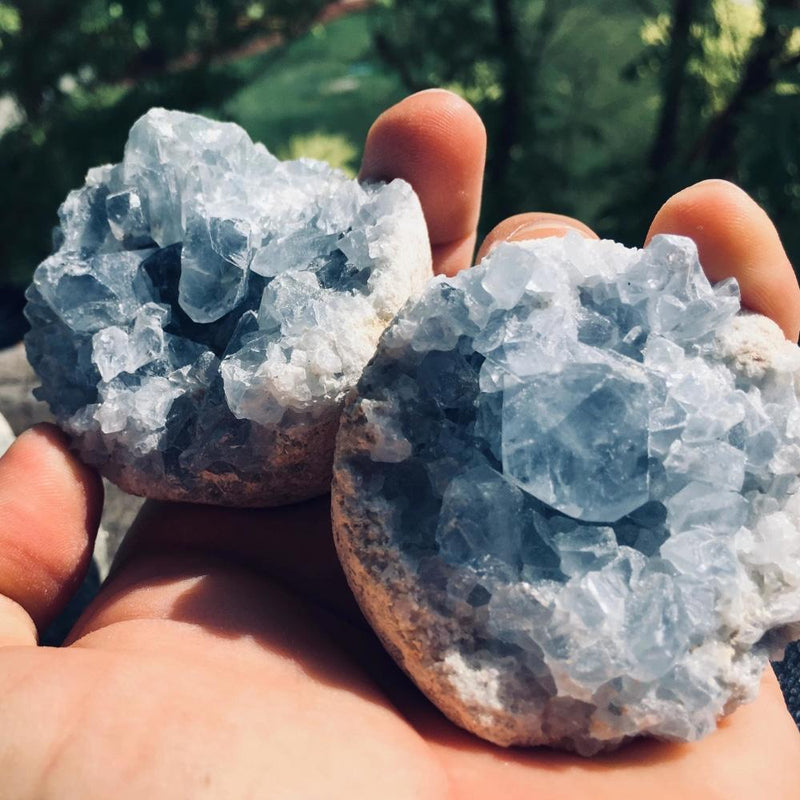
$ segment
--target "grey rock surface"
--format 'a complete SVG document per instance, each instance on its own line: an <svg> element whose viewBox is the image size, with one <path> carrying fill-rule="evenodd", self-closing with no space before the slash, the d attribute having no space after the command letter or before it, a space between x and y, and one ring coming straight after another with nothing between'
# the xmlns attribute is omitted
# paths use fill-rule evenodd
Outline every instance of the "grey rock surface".
<svg viewBox="0 0 800 800"><path fill-rule="evenodd" d="M15 439L15 435L5 417L0 414L0 456L6 452Z"/></svg>
<svg viewBox="0 0 800 800"><path fill-rule="evenodd" d="M304 159L281 162L236 125L154 108L132 126L122 163L89 170L84 188L71 192L60 209L54 254L39 265L26 298L31 331L25 336L28 355L43 383L36 396L45 400L86 461L129 492L156 498L241 506L277 505L321 494L329 488L334 439L344 398L373 352L379 335L408 297L418 295L432 273L425 220L416 195L407 183L360 184L322 163Z"/></svg>
<svg viewBox="0 0 800 800"><path fill-rule="evenodd" d="M800 631L800 353L767 318L740 313L736 283L708 284L691 240L659 236L644 252L575 237L499 246L482 264L453 278L434 281L418 303L406 307L385 334L344 415L337 444L333 502L334 533L347 576L366 614L400 665L454 722L498 744L552 745L590 755L642 734L679 742L700 738L714 729L718 719L756 695L763 669Z"/></svg>
<svg viewBox="0 0 800 800"><path fill-rule="evenodd" d="M33 395L33 390L40 382L28 362L23 344L18 344L0 351L0 410L16 435L40 422L54 422L46 403L37 400Z"/></svg>

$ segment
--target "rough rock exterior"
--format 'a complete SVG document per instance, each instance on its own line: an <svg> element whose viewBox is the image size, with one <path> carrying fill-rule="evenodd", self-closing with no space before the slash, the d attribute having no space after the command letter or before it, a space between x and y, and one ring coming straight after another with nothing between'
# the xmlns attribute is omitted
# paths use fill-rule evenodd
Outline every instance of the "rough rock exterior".
<svg viewBox="0 0 800 800"><path fill-rule="evenodd" d="M336 541L348 578L367 616L397 661L453 721L500 745L553 745L590 755L642 734L675 741L696 740L713 730L719 718L755 696L764 667L800 630L800 406L798 400L800 353L770 320L741 312L736 282L709 285L691 240L658 236L644 252L573 237L499 246L481 265L452 279L435 279L419 302L406 307L385 334L344 413L335 458L333 512Z"/></svg>
<svg viewBox="0 0 800 800"><path fill-rule="evenodd" d="M231 505L272 505L320 494L329 485L333 442L344 397L357 380L383 329L408 297L418 295L431 274L430 251L420 204L408 184L360 185L322 163L306 160L280 162L237 126L155 108L132 127L122 164L91 169L83 189L72 192L61 207L54 253L39 266L28 294L27 315L33 328L26 338L28 355L43 384L37 395L48 402L60 424L72 435L83 457L128 491L152 497Z"/></svg>

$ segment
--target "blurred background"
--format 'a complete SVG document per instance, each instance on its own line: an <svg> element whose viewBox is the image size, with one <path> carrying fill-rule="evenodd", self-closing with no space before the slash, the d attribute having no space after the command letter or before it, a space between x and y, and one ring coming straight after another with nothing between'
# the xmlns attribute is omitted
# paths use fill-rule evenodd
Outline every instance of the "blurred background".
<svg viewBox="0 0 800 800"><path fill-rule="evenodd" d="M92 165L120 160L127 131L136 118L154 104L194 111L239 123L281 157L315 156L355 172L367 129L379 112L411 91L433 86L449 87L474 104L488 125L490 148L482 232L507 215L525 210L549 210L577 216L608 237L639 245L654 212L671 192L703 177L724 177L739 182L767 208L780 230L794 263L800 265L800 0L338 0L22 0L0 4L0 294L8 329L34 267L48 252L58 205Z"/></svg>

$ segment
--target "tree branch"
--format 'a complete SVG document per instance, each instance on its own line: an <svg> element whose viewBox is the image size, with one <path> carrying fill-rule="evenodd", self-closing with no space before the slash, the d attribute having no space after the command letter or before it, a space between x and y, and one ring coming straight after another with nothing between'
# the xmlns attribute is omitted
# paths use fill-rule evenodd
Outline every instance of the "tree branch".
<svg viewBox="0 0 800 800"><path fill-rule="evenodd" d="M792 57L786 59L778 63L777 70L780 72L800 66L800 52Z"/></svg>
<svg viewBox="0 0 800 800"><path fill-rule="evenodd" d="M735 159L735 142L739 129L740 115L750 102L773 88L778 79L781 66L780 57L795 30L776 21L772 13L800 9L800 0L766 0L764 10L766 23L763 33L753 44L742 72L742 78L727 105L714 117L689 153L686 163L691 164L703 158L714 164L716 169L724 175L732 171ZM794 57L788 61L790 66L798 59Z"/></svg>

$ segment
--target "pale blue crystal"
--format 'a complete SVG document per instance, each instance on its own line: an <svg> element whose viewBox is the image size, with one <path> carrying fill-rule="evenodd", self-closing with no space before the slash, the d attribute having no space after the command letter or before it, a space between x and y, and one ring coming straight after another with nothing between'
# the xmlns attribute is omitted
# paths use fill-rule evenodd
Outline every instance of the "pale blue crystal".
<svg viewBox="0 0 800 800"><path fill-rule="evenodd" d="M634 374L630 367L620 371L613 362L566 364L558 372L545 372L504 391L502 428L503 470L507 477L533 496L562 513L587 521L616 521L644 504L649 498L647 424L650 389L645 374Z"/></svg>
<svg viewBox="0 0 800 800"><path fill-rule="evenodd" d="M454 715L461 724L501 744L556 744L590 754L641 734L688 741L710 733L719 717L755 692L771 646L778 652L800 623L800 409L796 388L800 355L770 322L740 313L736 282L708 283L690 239L657 236L646 250L628 250L615 244L574 237L500 245L479 266L431 284L419 302L406 307L385 334L342 424L336 466L341 475L334 501L349 525L337 531L361 560L356 584L402 585L401 622L380 631L407 668L448 713L461 702L471 712ZM394 611L371 607L372 589L360 597L368 613L381 619Z"/></svg>
<svg viewBox="0 0 800 800"><path fill-rule="evenodd" d="M436 537L443 558L458 563L468 559L477 553L492 555L510 563L516 563L521 559L523 495L507 482L500 473L486 466L472 469L451 480L443 497Z"/></svg>
<svg viewBox="0 0 800 800"><path fill-rule="evenodd" d="M583 526L567 522L566 518L554 518L567 524L561 524L562 530L553 536L553 545L560 557L560 570L568 576L598 569L602 561L613 558L617 554L618 544L612 526Z"/></svg>
<svg viewBox="0 0 800 800"><path fill-rule="evenodd" d="M36 269L27 312L33 328L26 339L29 356L43 383L37 395L48 401L62 426L73 436L83 456L131 491L165 497L237 504L272 504L320 493L327 488L336 423L342 402L374 350L380 332L410 295L418 293L431 273L425 222L416 197L406 183L361 185L325 164L308 160L280 162L237 126L156 108L133 124L121 164L90 170L84 187L69 194L61 208L55 252Z"/></svg>

